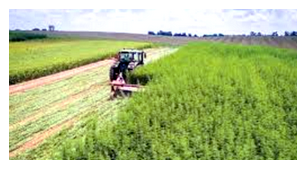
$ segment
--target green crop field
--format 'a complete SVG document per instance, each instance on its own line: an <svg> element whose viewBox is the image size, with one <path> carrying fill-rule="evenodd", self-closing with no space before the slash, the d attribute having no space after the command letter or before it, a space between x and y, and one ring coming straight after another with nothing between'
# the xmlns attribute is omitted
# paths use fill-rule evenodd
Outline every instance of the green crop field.
<svg viewBox="0 0 307 170"><path fill-rule="evenodd" d="M99 119L94 116L88 118L83 125L86 130L80 137L61 140L62 144L54 149L52 159L297 159L297 54L295 50L289 50L258 46L229 45L216 43L192 43L181 48L175 53L156 62L137 70L131 79L138 77L142 79L144 84L147 80L146 91L134 95L119 112L116 119L107 123L99 123Z"/></svg>
<svg viewBox="0 0 307 170"><path fill-rule="evenodd" d="M52 84L27 91L25 93L10 95L10 152L14 150L27 141L31 140L32 136L66 120L78 117L77 123L71 128L64 129L55 135L47 139L38 147L21 153L11 159L181 159L199 159L203 160L212 159L276 159L297 160L297 54L296 50L259 46L229 45L220 43L191 43L181 47L178 51L159 60L137 69L129 78L130 82L140 81L146 86L144 92L136 93L127 100L118 99L111 101L106 100L109 88L103 83L107 78L108 67L99 68ZM69 100L68 105L57 105Z"/></svg>
<svg viewBox="0 0 307 170"><path fill-rule="evenodd" d="M48 39L44 40L40 40L20 42L10 42L9 47L9 84L13 84L47 75L72 68L93 62L112 56L120 49L124 47L127 48L143 48L152 46L148 43L122 41L100 40L82 40L72 39L68 40L62 39Z"/></svg>

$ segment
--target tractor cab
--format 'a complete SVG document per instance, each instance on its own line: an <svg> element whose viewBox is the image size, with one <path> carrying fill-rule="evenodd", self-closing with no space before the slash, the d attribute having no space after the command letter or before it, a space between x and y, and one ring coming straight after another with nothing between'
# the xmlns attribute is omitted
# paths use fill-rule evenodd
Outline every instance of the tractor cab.
<svg viewBox="0 0 307 170"><path fill-rule="evenodd" d="M118 54L118 61L122 63L127 63L134 62L139 64L143 64L144 58L146 58L146 53L144 51L131 49L125 49L121 50Z"/></svg>

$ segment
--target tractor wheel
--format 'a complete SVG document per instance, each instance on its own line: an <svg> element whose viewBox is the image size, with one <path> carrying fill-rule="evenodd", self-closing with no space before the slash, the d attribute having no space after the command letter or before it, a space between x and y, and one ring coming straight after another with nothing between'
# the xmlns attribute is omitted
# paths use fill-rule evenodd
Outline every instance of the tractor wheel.
<svg viewBox="0 0 307 170"><path fill-rule="evenodd" d="M112 66L110 69L109 75L110 77L110 81L116 80L115 70Z"/></svg>

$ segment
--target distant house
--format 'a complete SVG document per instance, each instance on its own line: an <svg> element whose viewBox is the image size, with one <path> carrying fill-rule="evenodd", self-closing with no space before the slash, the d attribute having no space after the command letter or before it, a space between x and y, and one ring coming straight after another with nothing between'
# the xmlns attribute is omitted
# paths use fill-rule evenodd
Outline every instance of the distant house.
<svg viewBox="0 0 307 170"><path fill-rule="evenodd" d="M49 25L49 31L54 31L55 30L55 26L51 25Z"/></svg>

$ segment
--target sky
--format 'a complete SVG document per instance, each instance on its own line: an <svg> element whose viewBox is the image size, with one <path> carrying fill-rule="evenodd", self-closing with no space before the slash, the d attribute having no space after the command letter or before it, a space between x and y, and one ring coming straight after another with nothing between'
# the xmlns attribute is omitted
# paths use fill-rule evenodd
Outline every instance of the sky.
<svg viewBox="0 0 307 170"><path fill-rule="evenodd" d="M176 10L152 9L9 9L9 30L17 29L28 30L35 28L48 28L48 25L54 25L56 30L71 31L96 31L115 32L138 33L147 34L148 30L156 32L160 30L167 31L171 31L174 33L180 33L185 32L200 35L206 34L221 33L230 35L237 34L249 34L251 31L260 32L264 34L270 34L275 31L282 34L286 31L297 31L297 10L277 9L264 9L260 10L256 9L203 9L205 10L193 9L186 10L180 9Z"/></svg>

